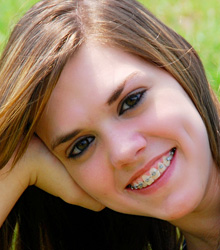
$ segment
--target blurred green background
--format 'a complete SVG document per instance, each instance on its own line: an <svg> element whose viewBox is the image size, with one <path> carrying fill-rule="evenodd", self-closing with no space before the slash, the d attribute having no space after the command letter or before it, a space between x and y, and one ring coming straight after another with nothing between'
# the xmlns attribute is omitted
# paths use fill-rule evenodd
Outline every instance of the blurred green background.
<svg viewBox="0 0 220 250"><path fill-rule="evenodd" d="M197 50L205 66L208 78L215 91L218 92L220 83L220 0L146 0L140 0L146 7L165 23L179 33L191 43ZM39 0L0 0L0 51L3 47L13 26L29 7Z"/></svg>

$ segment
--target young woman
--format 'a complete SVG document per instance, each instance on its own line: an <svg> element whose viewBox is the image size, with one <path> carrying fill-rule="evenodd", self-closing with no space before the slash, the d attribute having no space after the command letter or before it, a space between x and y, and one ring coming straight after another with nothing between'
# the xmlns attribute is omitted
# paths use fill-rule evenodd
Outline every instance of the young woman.
<svg viewBox="0 0 220 250"><path fill-rule="evenodd" d="M219 148L219 103L208 83L200 59L190 44L158 20L137 2L132 0L76 1L46 0L38 3L26 14L16 26L3 53L0 64L1 108L0 144L1 186L1 222L5 221L1 230L1 249L148 249L180 249L184 238L188 249L218 249L220 234L219 230L220 208L219 167L220 163ZM67 202L101 212L97 213L75 206L66 204L53 196L57 196Z"/></svg>

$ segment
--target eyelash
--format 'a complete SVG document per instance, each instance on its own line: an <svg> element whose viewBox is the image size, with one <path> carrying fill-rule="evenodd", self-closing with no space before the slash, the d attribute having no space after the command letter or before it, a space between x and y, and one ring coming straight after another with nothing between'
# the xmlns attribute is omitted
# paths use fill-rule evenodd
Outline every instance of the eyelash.
<svg viewBox="0 0 220 250"><path fill-rule="evenodd" d="M73 147L71 151L68 156L68 158L72 158L77 159L75 158L80 157L80 154L81 156L86 149L87 151L87 149L92 142L94 141L95 137L93 136L88 136L86 137L85 137L81 139L73 145ZM76 150L79 152L74 153L74 150ZM79 147L84 147L85 145L85 148L81 148ZM83 145L84 142L87 143Z"/></svg>
<svg viewBox="0 0 220 250"><path fill-rule="evenodd" d="M95 139L95 137L93 136L89 136L82 138L77 142L74 144L72 148L70 154L69 152L68 158L72 158L75 159L79 157L87 150L90 145ZM147 90L144 90L134 93L131 94L124 99L120 105L119 116L121 115L128 110L132 109L136 106L138 105L146 91ZM123 110L123 106L126 105L128 106ZM133 103L128 104L128 101L130 101ZM75 150L78 151L74 153Z"/></svg>
<svg viewBox="0 0 220 250"><path fill-rule="evenodd" d="M119 115L121 115L128 110L132 109L137 105L138 105L146 91L147 90L142 90L142 91L135 93L133 93L125 98L122 102L122 104L120 106ZM123 106L126 105L128 106L123 110ZM128 101L130 101L133 103L128 104Z"/></svg>

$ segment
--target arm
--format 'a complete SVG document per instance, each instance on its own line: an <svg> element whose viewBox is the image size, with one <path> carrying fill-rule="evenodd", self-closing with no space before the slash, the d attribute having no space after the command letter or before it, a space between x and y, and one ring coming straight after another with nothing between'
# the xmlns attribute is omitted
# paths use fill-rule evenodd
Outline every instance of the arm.
<svg viewBox="0 0 220 250"><path fill-rule="evenodd" d="M56 157L52 155L49 151L38 138L34 137L31 141L27 150L20 160L16 164L13 168L11 168L12 162L12 158L0 172L0 226L1 226L9 213L25 189L30 185L34 185L53 195L57 196L69 203L88 208L92 210L99 211L103 209L103 205L99 203L82 190L74 181L65 168Z"/></svg>
<svg viewBox="0 0 220 250"><path fill-rule="evenodd" d="M20 173L18 168L13 169L13 171L10 171L10 168L11 162L9 166L9 164L4 168L0 171L0 226L1 226L7 217L14 205L26 188L28 186L24 186L24 184L19 181L19 177L18 179L17 176L21 176L22 173Z"/></svg>

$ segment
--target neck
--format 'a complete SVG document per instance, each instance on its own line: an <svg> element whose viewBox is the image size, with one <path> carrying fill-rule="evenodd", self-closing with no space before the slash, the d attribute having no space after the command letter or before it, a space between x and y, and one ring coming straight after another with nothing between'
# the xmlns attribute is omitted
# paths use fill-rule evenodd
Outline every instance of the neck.
<svg viewBox="0 0 220 250"><path fill-rule="evenodd" d="M186 240L187 244L187 250L215 250L220 249L220 179L218 174L215 180L210 186L206 193L205 197L199 206L191 213L185 216L180 219L170 222L179 228L183 234Z"/></svg>
<svg viewBox="0 0 220 250"><path fill-rule="evenodd" d="M198 216L196 219L195 217L189 218L191 217L185 218L185 222L180 224L182 225L179 227L183 234L186 240L187 244L187 249L190 250L217 250L220 245L219 246L220 240L220 215L216 216L205 217Z"/></svg>

